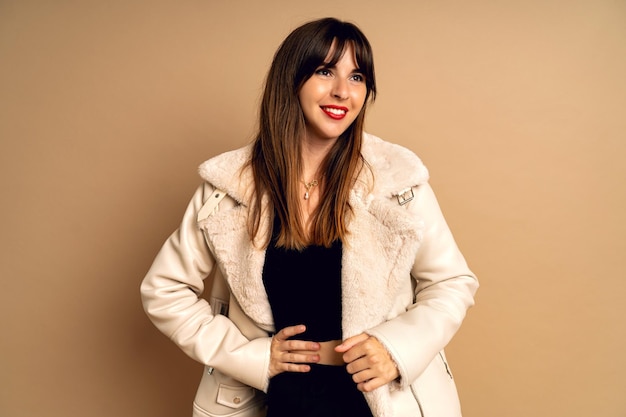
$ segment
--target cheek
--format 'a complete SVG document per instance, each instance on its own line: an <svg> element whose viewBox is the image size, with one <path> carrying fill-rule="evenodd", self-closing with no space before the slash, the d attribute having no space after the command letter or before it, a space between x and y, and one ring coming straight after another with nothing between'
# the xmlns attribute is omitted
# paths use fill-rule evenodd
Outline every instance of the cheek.
<svg viewBox="0 0 626 417"><path fill-rule="evenodd" d="M360 109L364 106L366 99L367 94L367 90L363 89L356 92L354 96L354 101L356 106L357 105Z"/></svg>
<svg viewBox="0 0 626 417"><path fill-rule="evenodd" d="M303 85L298 96L301 104L308 102L315 101L323 94L324 86L320 83L316 83L314 79L310 79Z"/></svg>

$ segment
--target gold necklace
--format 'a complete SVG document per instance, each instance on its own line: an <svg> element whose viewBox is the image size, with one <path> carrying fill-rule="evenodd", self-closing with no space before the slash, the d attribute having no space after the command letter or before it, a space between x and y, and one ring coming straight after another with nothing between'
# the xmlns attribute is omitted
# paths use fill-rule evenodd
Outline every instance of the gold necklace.
<svg viewBox="0 0 626 417"><path fill-rule="evenodd" d="M306 191L304 195L304 199L307 200L310 198L310 189L318 185L318 181L316 180L314 180L310 182L301 181L304 185L306 189Z"/></svg>

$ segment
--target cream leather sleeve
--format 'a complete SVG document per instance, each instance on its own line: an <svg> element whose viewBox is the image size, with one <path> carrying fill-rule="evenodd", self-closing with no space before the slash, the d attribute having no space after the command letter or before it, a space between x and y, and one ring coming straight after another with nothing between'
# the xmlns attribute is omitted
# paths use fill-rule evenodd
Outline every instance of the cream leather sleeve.
<svg viewBox="0 0 626 417"><path fill-rule="evenodd" d="M412 277L416 280L415 301L406 312L372 329L368 333L378 338L386 347L396 362L400 372L400 384L404 387L416 380L440 351L445 347L457 331L465 317L467 309L474 304L474 295L478 287L478 281L469 268L456 243L440 209L432 188L427 183L414 188L415 197L407 208L410 214L417 216L424 221L423 237L411 273Z"/></svg>
<svg viewBox="0 0 626 417"><path fill-rule="evenodd" d="M203 292L205 277L209 285L213 271L217 265L205 242L203 234L196 224L196 214L211 191L211 187L205 184L198 188L187 208L180 226L167 240L158 254L142 283L140 290L145 311L157 328L172 340L187 354L194 359L204 364L215 368L250 386L266 391L268 382L269 355L271 338L265 337L248 341L231 320L222 315L213 315L211 307L207 301L199 296Z"/></svg>

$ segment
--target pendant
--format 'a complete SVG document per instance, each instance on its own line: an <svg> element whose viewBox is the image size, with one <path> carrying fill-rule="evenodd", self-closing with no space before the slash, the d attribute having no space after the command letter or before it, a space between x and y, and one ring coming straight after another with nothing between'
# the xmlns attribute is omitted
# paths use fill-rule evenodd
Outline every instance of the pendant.
<svg viewBox="0 0 626 417"><path fill-rule="evenodd" d="M310 194L309 192L311 188L316 186L318 185L318 181L316 180L314 180L309 183L307 183L303 181L300 181L303 183L306 190L305 194L304 195L304 199L307 200L310 198Z"/></svg>

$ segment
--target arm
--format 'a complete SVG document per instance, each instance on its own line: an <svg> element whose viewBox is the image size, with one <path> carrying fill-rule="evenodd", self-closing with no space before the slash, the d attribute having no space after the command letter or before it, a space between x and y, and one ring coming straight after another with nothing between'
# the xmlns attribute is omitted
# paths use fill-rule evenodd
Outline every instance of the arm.
<svg viewBox="0 0 626 417"><path fill-rule="evenodd" d="M199 295L203 292L205 277L210 288L217 268L216 261L207 246L202 232L196 225L196 214L211 191L211 187L206 184L198 188L187 208L180 226L167 240L158 254L141 285L141 295L145 311L157 328L176 343L184 352L194 359L206 365L214 367L246 384L262 390L266 390L268 381L268 372L271 340L268 336L248 341L234 323L225 316L213 314L210 304Z"/></svg>

